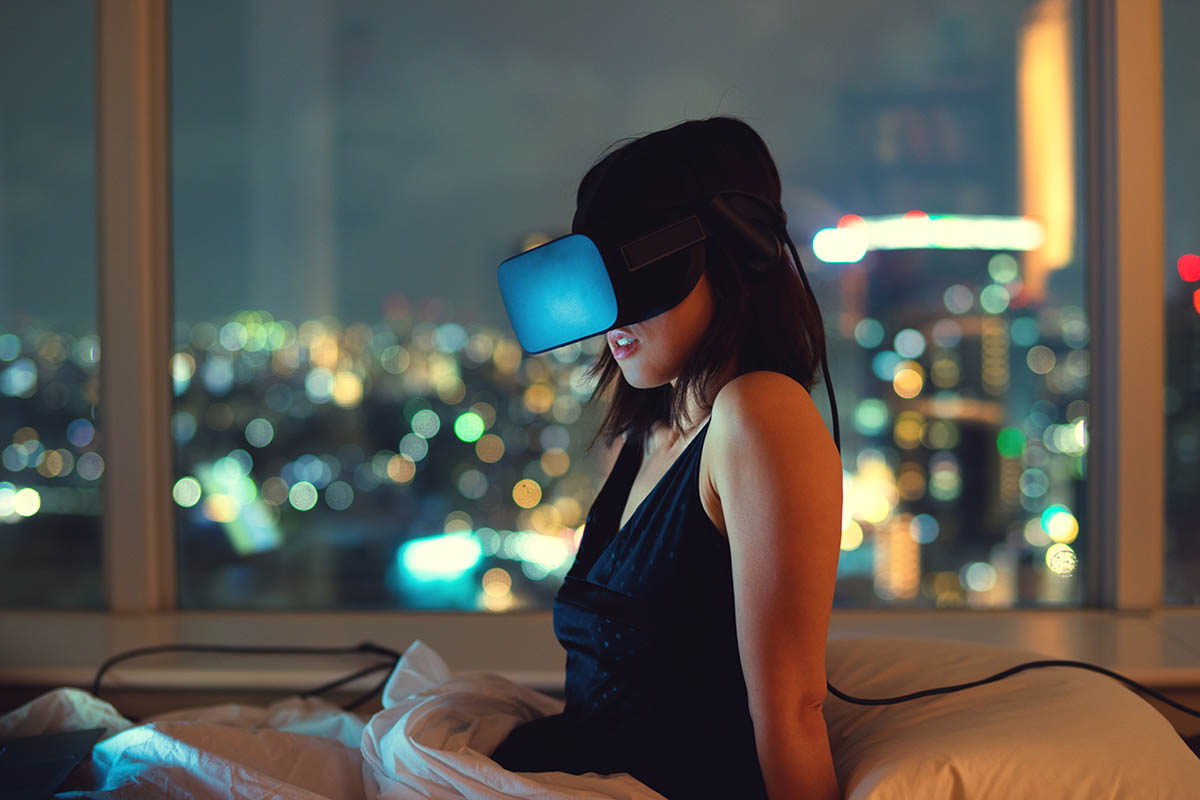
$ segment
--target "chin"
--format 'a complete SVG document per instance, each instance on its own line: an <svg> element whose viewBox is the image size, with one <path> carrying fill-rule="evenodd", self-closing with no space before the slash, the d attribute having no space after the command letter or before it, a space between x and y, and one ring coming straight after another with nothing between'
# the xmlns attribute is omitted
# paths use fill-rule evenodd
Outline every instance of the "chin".
<svg viewBox="0 0 1200 800"><path fill-rule="evenodd" d="M664 378L655 380L639 374L630 375L629 373L622 371L626 381L631 387L639 389L651 389L660 387L670 382L670 378Z"/></svg>

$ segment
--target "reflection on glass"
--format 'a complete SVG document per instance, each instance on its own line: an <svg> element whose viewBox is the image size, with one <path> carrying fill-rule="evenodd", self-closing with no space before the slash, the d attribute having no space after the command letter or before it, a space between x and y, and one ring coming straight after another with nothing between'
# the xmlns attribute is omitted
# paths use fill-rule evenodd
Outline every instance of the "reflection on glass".
<svg viewBox="0 0 1200 800"><path fill-rule="evenodd" d="M1200 69L1200 54L1194 46L1195 33L1200 29L1200 6L1188 0L1164 0L1162 4L1163 35L1164 127L1166 276L1165 281L1165 367L1166 371L1165 412L1165 473L1164 605L1200 605L1200 495L1200 407L1195 400L1200 393L1200 223L1200 162L1195 145L1195 132L1200 124L1200 104L1197 100L1194 77Z"/></svg>
<svg viewBox="0 0 1200 800"><path fill-rule="evenodd" d="M1065 0L1034 0L965 10L910 0L851 11L811 2L751 11L732 5L689 20L689 36L663 39L649 9L472 6L472 14L320 2L279 4L172 4L172 106L175 261L174 387L181 606L195 608L397 608L497 611L550 607L613 455L586 449L602 415L581 375L606 346L598 337L531 358L519 348L499 301L494 269L503 258L569 232L576 183L597 156L618 138L717 113L740 115L762 132L781 167L788 221L828 325L830 365L842 415L845 510L836 606L1001 607L1082 603L1090 329L1084 307L1077 210L1076 23Z"/></svg>
<svg viewBox="0 0 1200 800"><path fill-rule="evenodd" d="M101 580L101 492L104 468L98 407L100 352L96 314L93 6L79 3L51 14L40 4L8 3L0 5L0 608L102 608L105 602Z"/></svg>

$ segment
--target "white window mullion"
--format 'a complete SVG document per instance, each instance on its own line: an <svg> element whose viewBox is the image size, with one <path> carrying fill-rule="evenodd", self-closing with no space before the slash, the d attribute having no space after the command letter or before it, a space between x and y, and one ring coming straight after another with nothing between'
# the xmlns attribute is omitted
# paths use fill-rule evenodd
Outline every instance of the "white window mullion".
<svg viewBox="0 0 1200 800"><path fill-rule="evenodd" d="M98 0L95 4L96 36L97 250L101 348L101 401L98 414L104 461L102 522L105 582L110 612L166 611L176 607L175 541L170 489L173 470L169 420L171 401L168 366L170 353L169 177L167 107L167 0Z"/></svg>
<svg viewBox="0 0 1200 800"><path fill-rule="evenodd" d="M1089 577L1089 604L1125 610L1154 609L1162 607L1164 535L1164 243L1162 40L1160 0L1084 0L1083 9L1087 47L1086 84L1088 287L1093 357L1088 486L1092 554Z"/></svg>

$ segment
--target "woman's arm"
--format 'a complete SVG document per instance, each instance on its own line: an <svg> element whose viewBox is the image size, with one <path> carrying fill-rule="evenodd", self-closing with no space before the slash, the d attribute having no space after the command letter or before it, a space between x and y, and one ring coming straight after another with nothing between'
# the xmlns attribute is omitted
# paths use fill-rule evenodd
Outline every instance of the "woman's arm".
<svg viewBox="0 0 1200 800"><path fill-rule="evenodd" d="M755 731L757 749L766 787L772 800L835 800L841 797L821 709L826 692L825 649L840 549L842 502L842 473L839 453L807 390L787 376L777 372L757 371L741 375L723 387L714 402L709 436L713 441L710 478L722 510L731 551L738 644Z"/></svg>

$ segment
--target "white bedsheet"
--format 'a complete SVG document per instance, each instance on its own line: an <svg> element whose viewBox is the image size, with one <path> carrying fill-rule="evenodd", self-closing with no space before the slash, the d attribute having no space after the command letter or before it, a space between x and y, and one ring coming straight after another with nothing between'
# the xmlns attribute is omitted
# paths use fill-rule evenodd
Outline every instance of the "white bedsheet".
<svg viewBox="0 0 1200 800"><path fill-rule="evenodd" d="M417 639L405 652L383 688L382 709L364 724L357 716L319 698L288 697L263 708L236 703L178 710L149 717L136 725L120 715L112 705L79 688L57 688L0 717L0 739L103 726L109 730L55 798L119 798L142 797L312 800L502 798L612 798L616 800L664 800L662 796L628 774L516 773L503 769L488 757L518 723L561 711L564 702L487 672L454 674L435 651Z"/></svg>

